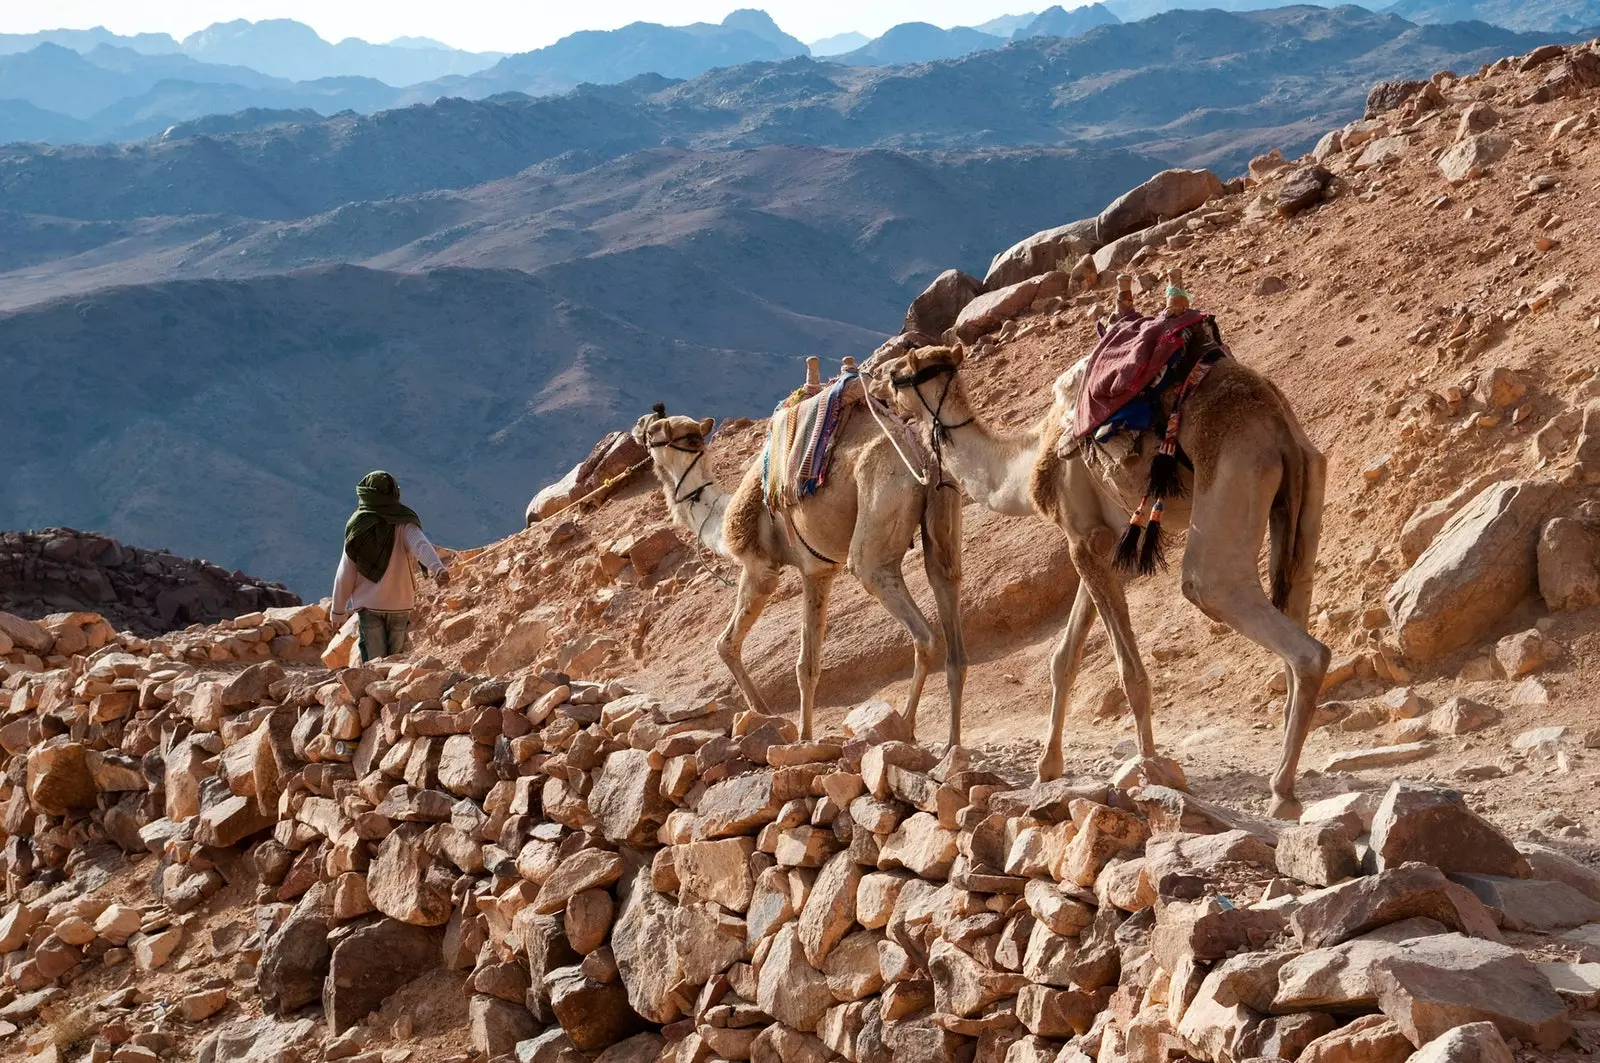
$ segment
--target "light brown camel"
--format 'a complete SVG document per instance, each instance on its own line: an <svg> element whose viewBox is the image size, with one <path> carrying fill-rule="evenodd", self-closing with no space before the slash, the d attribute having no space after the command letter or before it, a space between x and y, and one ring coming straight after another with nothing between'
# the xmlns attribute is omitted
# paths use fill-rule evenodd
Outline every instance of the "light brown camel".
<svg viewBox="0 0 1600 1063"><path fill-rule="evenodd" d="M741 659L744 640L775 590L783 567L796 567L802 580L804 613L796 672L800 695L802 739L810 739L830 588L844 566L911 635L915 660L904 716L914 733L918 703L928 674L943 657L950 702L949 742L960 742L960 709L967 661L958 602L961 573L961 502L953 483L922 485L866 411L857 409L845 422L835 443L825 485L792 507L773 513L764 501L760 460L752 463L731 495L717 484L704 458L714 421L667 415L661 407L637 421L633 436L649 449L673 518L710 549L740 566L737 605L716 646L752 710L769 711ZM920 526L923 536L924 567L933 592L942 631L932 627L911 596L903 577L902 562Z"/></svg>
<svg viewBox="0 0 1600 1063"><path fill-rule="evenodd" d="M1171 530L1189 529L1181 569L1182 594L1207 614L1284 659L1288 683L1284 743L1272 781L1272 816L1294 818L1301 810L1293 792L1298 763L1331 652L1306 631L1324 495L1325 460L1302 431L1285 396L1266 378L1233 358L1221 358L1183 404L1178 442L1195 470L1183 475L1185 496L1167 499L1162 523ZM1089 447L1063 459L1056 453L1064 419L1074 407L1087 357L1057 379L1053 409L1029 431L1000 436L977 418L958 373L963 358L960 348L933 347L914 351L886 364L902 413L918 419L940 437L944 463L974 499L1005 515L1041 514L1064 530L1081 583L1065 630L1053 654L1050 732L1037 768L1041 781L1059 777L1063 769L1061 743L1066 705L1095 612L1105 619L1124 690L1136 722L1139 755L1155 758L1149 682L1139 654L1113 550L1145 492L1158 441L1147 434L1121 460ZM1270 527L1270 597L1263 591L1257 558Z"/></svg>

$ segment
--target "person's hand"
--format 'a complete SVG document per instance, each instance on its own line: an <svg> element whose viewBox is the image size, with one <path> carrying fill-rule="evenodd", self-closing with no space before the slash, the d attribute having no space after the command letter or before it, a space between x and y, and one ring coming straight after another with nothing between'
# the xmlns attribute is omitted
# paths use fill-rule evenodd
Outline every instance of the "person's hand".
<svg viewBox="0 0 1600 1063"><path fill-rule="evenodd" d="M348 620L349 613L333 612L330 615L330 622L335 631L340 630Z"/></svg>
<svg viewBox="0 0 1600 1063"><path fill-rule="evenodd" d="M446 568L441 568L434 576L436 584L440 587L448 586L450 579L450 571Z"/></svg>

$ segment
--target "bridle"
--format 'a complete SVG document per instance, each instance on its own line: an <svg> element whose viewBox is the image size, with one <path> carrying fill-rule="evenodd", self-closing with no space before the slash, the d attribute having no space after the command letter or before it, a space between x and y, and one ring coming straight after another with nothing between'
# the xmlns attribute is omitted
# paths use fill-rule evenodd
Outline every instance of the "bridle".
<svg viewBox="0 0 1600 1063"><path fill-rule="evenodd" d="M942 444L951 440L952 431L973 424L974 416L955 424L946 423L942 418L942 410L954 381L956 365L942 361L905 376L890 375L891 386L896 390L912 389L932 419L931 439L935 457L942 468L943 464ZM942 376L946 378L936 403L931 405L921 390L921 385Z"/></svg>
<svg viewBox="0 0 1600 1063"><path fill-rule="evenodd" d="M677 437L670 437L660 442L649 442L649 449L672 449L680 452L694 454L694 457L673 486L672 499L675 504L697 504L706 489L712 485L710 478L686 494L681 494L683 485L706 454L705 440L697 431ZM686 446L681 444L693 441L696 446Z"/></svg>

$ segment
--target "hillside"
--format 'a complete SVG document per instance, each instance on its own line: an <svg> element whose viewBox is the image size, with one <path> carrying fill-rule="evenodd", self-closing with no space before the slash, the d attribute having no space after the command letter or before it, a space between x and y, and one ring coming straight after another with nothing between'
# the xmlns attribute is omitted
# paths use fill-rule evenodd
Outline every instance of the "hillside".
<svg viewBox="0 0 1600 1063"><path fill-rule="evenodd" d="M907 676L905 638L846 573L834 586L820 719L803 739L792 716L799 590L791 572L744 649L776 713L745 711L712 646L733 599L725 565L675 543L658 483L633 482L595 511L574 510L498 542L452 553L449 585L428 587L409 656L330 670L315 663L332 633L322 606L275 608L147 640L85 615L38 625L0 614L0 744L6 749L0 1050L8 1060L429 1063L1177 1063L1583 1063L1600 1043L1600 807L1596 807L1600 649L1600 378L1594 363L1600 52L1585 44L1377 93L1372 117L1330 128L1313 157L1260 156L1247 181L1100 249L1106 269L1050 278L1060 296L975 302L960 377L981 421L955 432L1015 431L1045 413L1056 375L1088 350L1116 268L1134 273L1141 310L1155 311L1160 271L1180 267L1197 305L1215 314L1234 356L1272 378L1330 464L1310 629L1332 649L1289 819L1262 817L1281 727L1281 664L1184 602L1177 570L1130 583L1130 610L1155 691L1159 758L1137 758L1104 635L1093 634L1066 719L1065 777L1034 784L1055 643L1074 576L1055 528L966 506L964 610L972 653L963 746L943 747L944 691L929 691L915 730L895 709ZM726 422L705 459L726 482L760 444L760 425ZM1409 595L1425 576L1439 597Z"/></svg>

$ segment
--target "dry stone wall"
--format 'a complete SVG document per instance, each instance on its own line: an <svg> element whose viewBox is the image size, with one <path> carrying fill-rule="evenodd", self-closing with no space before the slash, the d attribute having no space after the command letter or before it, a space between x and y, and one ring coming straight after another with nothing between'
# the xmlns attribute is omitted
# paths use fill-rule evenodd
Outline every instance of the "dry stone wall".
<svg viewBox="0 0 1600 1063"><path fill-rule="evenodd" d="M236 944L234 983L196 989L159 1017L112 1027L124 1039L208 1028L200 1060L387 1058L385 1044L412 1032L375 1023L384 1000L414 978L444 969L466 978L474 1057L542 1063L755 1060L783 1063L1161 1063L1186 1057L1204 1061L1506 1058L1515 1043L1550 1051L1596 1025L1588 1011L1600 996L1600 874L1548 850L1515 847L1450 791L1396 783L1384 798L1353 792L1308 808L1300 824L1265 823L1185 794L1180 773L1130 763L1111 781L1075 778L1021 789L959 748L940 755L914 742L901 717L879 701L857 707L838 735L801 743L791 722L704 700L672 700L550 673L485 679L414 661L330 671L259 662L225 680L197 679L171 658L106 649L50 672L5 681L13 692L0 737L7 752L0 1018L42 1045L41 1011L96 964L157 971L185 956L189 923L229 884L255 891L255 933ZM149 869L147 903L107 903L95 871L128 858Z"/></svg>

